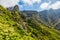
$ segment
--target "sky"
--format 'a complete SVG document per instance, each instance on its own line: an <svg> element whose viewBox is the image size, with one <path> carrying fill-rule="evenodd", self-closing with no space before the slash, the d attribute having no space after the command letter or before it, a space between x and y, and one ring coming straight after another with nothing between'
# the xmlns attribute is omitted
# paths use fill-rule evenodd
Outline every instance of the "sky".
<svg viewBox="0 0 60 40"><path fill-rule="evenodd" d="M7 8L8 7L12 7L16 5L18 5L20 10L33 10L40 11L45 10L52 9L56 10L54 9L60 9L60 0L0 0L0 5L1 5Z"/></svg>

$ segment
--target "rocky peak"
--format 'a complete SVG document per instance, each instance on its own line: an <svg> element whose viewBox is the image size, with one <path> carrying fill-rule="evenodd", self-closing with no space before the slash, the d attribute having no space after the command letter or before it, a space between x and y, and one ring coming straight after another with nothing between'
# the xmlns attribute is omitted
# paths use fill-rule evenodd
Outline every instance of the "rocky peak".
<svg viewBox="0 0 60 40"><path fill-rule="evenodd" d="M13 6L15 7L11 7L7 8L8 10L13 11L19 11L19 6L17 5Z"/></svg>
<svg viewBox="0 0 60 40"><path fill-rule="evenodd" d="M18 11L19 10L19 6L17 5L15 5L13 9L13 10Z"/></svg>

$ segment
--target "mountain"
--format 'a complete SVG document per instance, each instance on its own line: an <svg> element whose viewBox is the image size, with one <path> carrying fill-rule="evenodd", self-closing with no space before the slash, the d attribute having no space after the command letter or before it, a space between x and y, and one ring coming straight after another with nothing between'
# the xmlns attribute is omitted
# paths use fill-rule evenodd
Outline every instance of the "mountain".
<svg viewBox="0 0 60 40"><path fill-rule="evenodd" d="M55 26L53 27L59 30L60 30L60 24L59 26L60 22L60 9L56 10L50 9L51 10L46 10L39 12L39 15L42 21L46 23L50 26Z"/></svg>
<svg viewBox="0 0 60 40"><path fill-rule="evenodd" d="M57 30L53 28L49 27L47 27L47 26L36 19L36 16L34 16L28 19L27 17L17 10L13 11L11 11L5 8L0 5L0 40L60 40L60 32Z"/></svg>
<svg viewBox="0 0 60 40"><path fill-rule="evenodd" d="M46 10L38 12L37 11L29 10L30 11L26 10L20 12L26 16L26 17L30 18L34 16L36 19L40 21L44 24L48 26L52 26L50 27L60 30L60 9L56 10L50 9L51 10Z"/></svg>
<svg viewBox="0 0 60 40"><path fill-rule="evenodd" d="M38 15L38 12L36 11L31 10L27 11L29 10L25 10L23 11L19 11L22 13L27 17L32 17L34 14L34 16Z"/></svg>

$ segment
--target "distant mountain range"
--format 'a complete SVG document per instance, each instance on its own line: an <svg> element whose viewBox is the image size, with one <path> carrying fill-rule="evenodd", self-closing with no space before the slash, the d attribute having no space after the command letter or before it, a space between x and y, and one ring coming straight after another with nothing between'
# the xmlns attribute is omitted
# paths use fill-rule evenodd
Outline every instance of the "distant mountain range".
<svg viewBox="0 0 60 40"><path fill-rule="evenodd" d="M57 29L60 29L60 9L56 10L50 9L51 10L46 10L38 12L37 11L33 11L29 10L31 11L28 11L24 10L26 11L21 11L22 13L28 17L34 16L33 15L33 14L37 17L38 16L40 18L37 18L41 20L39 21L43 21L44 24L44 21L46 25L52 26Z"/></svg>
<svg viewBox="0 0 60 40"><path fill-rule="evenodd" d="M60 24L59 26L60 20L60 9L56 10L49 9L51 10L46 10L39 12L39 15L41 19L42 20L49 24L51 26L58 27L55 29L60 29Z"/></svg>

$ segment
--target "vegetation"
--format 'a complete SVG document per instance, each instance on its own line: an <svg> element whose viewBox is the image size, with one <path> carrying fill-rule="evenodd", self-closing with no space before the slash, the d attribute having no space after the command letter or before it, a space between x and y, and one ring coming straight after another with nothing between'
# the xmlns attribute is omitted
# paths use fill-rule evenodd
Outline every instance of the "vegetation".
<svg viewBox="0 0 60 40"><path fill-rule="evenodd" d="M8 10L1 6L0 7L0 40L60 40L60 32L54 29L46 27L46 26L41 23L40 23L34 19L33 18L27 19L26 19L27 18L18 11L14 11L12 12ZM27 20L25 21L24 22L25 19Z"/></svg>

